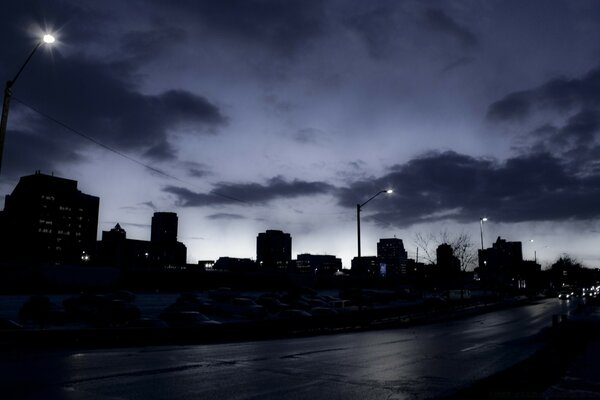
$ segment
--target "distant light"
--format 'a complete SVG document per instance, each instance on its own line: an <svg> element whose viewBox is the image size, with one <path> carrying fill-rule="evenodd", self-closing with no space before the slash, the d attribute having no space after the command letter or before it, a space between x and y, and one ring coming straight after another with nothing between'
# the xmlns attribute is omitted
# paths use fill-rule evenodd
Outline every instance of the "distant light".
<svg viewBox="0 0 600 400"><path fill-rule="evenodd" d="M390 189L386 190L386 193L390 194L393 193L393 189Z"/></svg>
<svg viewBox="0 0 600 400"><path fill-rule="evenodd" d="M55 37L53 35L49 34L45 34L43 37L43 42L50 44L55 42Z"/></svg>
<svg viewBox="0 0 600 400"><path fill-rule="evenodd" d="M483 217L482 216L481 221L485 222L489 220L487 219L489 218Z"/></svg>

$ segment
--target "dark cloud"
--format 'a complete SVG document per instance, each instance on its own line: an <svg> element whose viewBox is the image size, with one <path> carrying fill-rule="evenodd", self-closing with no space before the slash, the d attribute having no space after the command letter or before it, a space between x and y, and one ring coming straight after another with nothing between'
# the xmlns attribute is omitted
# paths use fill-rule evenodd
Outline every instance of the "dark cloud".
<svg viewBox="0 0 600 400"><path fill-rule="evenodd" d="M397 20L396 9L387 7L379 7L356 15L346 21L347 26L359 33L367 46L370 56L377 58L382 58L387 56L392 50L394 46L394 42L400 32L401 23Z"/></svg>
<svg viewBox="0 0 600 400"><path fill-rule="evenodd" d="M131 57L138 59L138 61L146 60L154 58L165 49L167 49L175 43L187 40L187 34L185 30L175 27L158 27L154 29L130 31L125 34L121 39L121 45L124 52Z"/></svg>
<svg viewBox="0 0 600 400"><path fill-rule="evenodd" d="M243 215L230 213L218 213L207 216L208 219L215 220L238 220L247 219Z"/></svg>
<svg viewBox="0 0 600 400"><path fill-rule="evenodd" d="M489 106L487 115L490 120L498 121L517 120L527 117L534 111L548 110L553 111L567 112L577 108L592 109L600 105L600 69L595 69L578 79L556 78L532 89L510 93L503 98L493 103Z"/></svg>
<svg viewBox="0 0 600 400"><path fill-rule="evenodd" d="M533 152L550 152L563 161L572 170L581 175L589 176L596 174L599 168L597 161L600 149L600 110L600 69L594 69L578 79L556 78L532 89L510 93L502 99L490 105L487 115L488 119L498 122L513 121L526 122L531 119L540 125L529 132L520 134L521 150L525 154Z"/></svg>
<svg viewBox="0 0 600 400"><path fill-rule="evenodd" d="M68 164L83 162L84 158L72 144L72 139L63 135L49 135L42 130L34 132L15 130L11 130L7 132L2 163L2 174L5 177L15 177L32 174L36 169L48 173L53 172L63 176L70 175L61 171Z"/></svg>
<svg viewBox="0 0 600 400"><path fill-rule="evenodd" d="M167 141L163 141L156 144L150 148L145 152L144 151L144 156L151 159L159 161L166 161L175 158L175 152L171 145Z"/></svg>
<svg viewBox="0 0 600 400"><path fill-rule="evenodd" d="M504 98L490 105L487 115L488 119L495 120L510 120L523 119L529 116L532 106L529 92L516 92L508 95Z"/></svg>
<svg viewBox="0 0 600 400"><path fill-rule="evenodd" d="M318 142L318 138L323 135L323 131L315 128L303 128L293 134L293 139L297 142L301 144L315 144Z"/></svg>
<svg viewBox="0 0 600 400"><path fill-rule="evenodd" d="M560 145L585 146L591 144L594 140L596 135L599 131L600 125L600 111L585 109L570 117L565 125L555 136Z"/></svg>
<svg viewBox="0 0 600 400"><path fill-rule="evenodd" d="M442 72L449 72L464 66L472 63L473 62L473 58L467 57L460 57L460 58L446 65L442 70Z"/></svg>
<svg viewBox="0 0 600 400"><path fill-rule="evenodd" d="M54 146L46 140L48 136L58 137L64 134L57 124L40 115L31 114L16 125L16 103L19 101L119 151L138 154L152 161L173 160L177 155L169 136L176 129L189 135L214 133L227 122L219 107L204 97L186 90L168 90L161 93L142 93L140 89L143 78L139 71L145 61L187 37L183 29L154 21L154 27L130 31L115 28L114 14L99 12L97 8L63 2L50 5L43 1L26 0L22 2L10 2L2 11L12 15L15 25L3 24L0 28L0 44L5 44L0 69L5 77L13 77L21 64L37 39L21 33L24 27L31 28L33 19L39 22L36 29L30 29L30 35L42 33L39 21L51 20L60 42L51 51L44 46L40 47L15 84L8 128L8 136L28 134L29 145L24 148L18 159L6 157L5 167L20 173L29 161L29 169L53 170L63 163L77 161L76 152L90 143L80 139L67 140L67 146ZM7 152L15 150L7 143ZM61 15L69 15L68 21Z"/></svg>
<svg viewBox="0 0 600 400"><path fill-rule="evenodd" d="M38 64L30 66L27 78L17 83L14 93L15 99L107 145L122 151L139 153L152 160L159 161L172 160L175 156L175 151L170 144L169 137L171 130L184 127L186 134L201 134L214 133L216 128L225 124L227 119L216 106L201 96L182 90L171 90L155 95L140 94L131 83L126 83L121 79L135 75L131 65L124 77L122 70L115 71L111 65L79 57L71 59L56 59L54 70L48 73ZM57 124L39 115L32 115L22 129L30 131L34 128L40 132L57 131ZM69 148L80 147L88 143L78 139L71 142ZM64 158L50 158L47 153L44 158L50 163L64 162ZM42 155L31 153L33 159ZM44 86L43 92L37 89Z"/></svg>
<svg viewBox="0 0 600 400"><path fill-rule="evenodd" d="M186 170L188 175L195 178L202 178L212 174L211 169L207 165L193 161L186 161L182 163L183 168Z"/></svg>
<svg viewBox="0 0 600 400"><path fill-rule="evenodd" d="M479 47L479 40L475 34L463 26L458 23L442 10L440 9L428 9L425 14L425 20L428 26L433 29L448 35L456 40L466 49Z"/></svg>
<svg viewBox="0 0 600 400"><path fill-rule="evenodd" d="M478 220L482 215L487 215L499 222L545 221L554 220L581 220L600 216L600 205L595 201L600 192L600 179L596 176L581 177L578 169L547 153L530 154L511 158L501 163L492 160L473 157L452 152L433 152L392 168L389 173L377 179L356 182L349 187L342 189L337 193L340 204L346 207L353 207L381 189L392 187L395 192L388 198L382 198L368 205L365 214L367 218L371 215L375 220L403 227L419 223L452 220L465 223Z"/></svg>
<svg viewBox="0 0 600 400"><path fill-rule="evenodd" d="M185 188L170 186L163 189L166 192L176 196L176 205L183 207L190 207L229 204L244 204L248 205L263 204L276 199L297 197L330 193L335 189L332 185L322 182L310 182L298 180L288 181L283 178L278 176L271 179L265 184L249 183L240 184L232 183L218 183L209 194L201 193L197 193Z"/></svg>
<svg viewBox="0 0 600 400"><path fill-rule="evenodd" d="M211 1L175 0L168 3L158 2L161 7L169 7L173 13L191 15L199 19L201 23L220 34L233 39L247 41L263 46L267 46L274 49L281 54L290 55L295 53L323 31L325 18L324 2L320 0L288 0L283 2L276 0L229 0Z"/></svg>

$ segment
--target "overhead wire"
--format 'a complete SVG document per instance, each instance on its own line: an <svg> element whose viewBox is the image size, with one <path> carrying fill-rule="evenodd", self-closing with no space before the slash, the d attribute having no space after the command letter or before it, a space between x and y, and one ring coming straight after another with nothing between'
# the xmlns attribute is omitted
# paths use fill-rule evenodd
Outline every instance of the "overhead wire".
<svg viewBox="0 0 600 400"><path fill-rule="evenodd" d="M105 149L106 150L137 164L155 173L163 176L167 178L175 180L187 186L193 186L191 183L141 161L122 152L110 146L103 143L98 140L67 124L31 105L18 98L13 96L12 98L20 104L41 116L58 125L70 132L83 138ZM212 190L209 194L237 202L249 204L249 202L227 195L213 191Z"/></svg>

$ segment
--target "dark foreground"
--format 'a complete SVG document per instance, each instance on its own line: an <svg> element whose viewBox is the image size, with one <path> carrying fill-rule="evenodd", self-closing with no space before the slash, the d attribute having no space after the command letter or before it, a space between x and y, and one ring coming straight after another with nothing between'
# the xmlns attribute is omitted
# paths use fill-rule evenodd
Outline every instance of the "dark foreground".
<svg viewBox="0 0 600 400"><path fill-rule="evenodd" d="M549 332L546 344L529 358L509 368L477 382L447 397L446 400L472 399L600 399L600 306L592 305L568 320L563 322Z"/></svg>
<svg viewBox="0 0 600 400"><path fill-rule="evenodd" d="M87 350L83 349L4 349L0 363L0 383L8 399L76 399L87 398L110 399L306 399L417 399L446 397L463 398L513 398L560 390L560 381L578 359L578 346L585 342L572 340L580 337L578 324L551 329L553 315L564 315L575 324L575 303L548 299L522 306L422 325L413 325L397 328L253 341L197 345L157 346ZM538 386L509 386L516 376L540 377ZM550 358L555 357L556 344L565 351L558 354L558 367L548 367ZM589 329L591 341L596 336Z"/></svg>

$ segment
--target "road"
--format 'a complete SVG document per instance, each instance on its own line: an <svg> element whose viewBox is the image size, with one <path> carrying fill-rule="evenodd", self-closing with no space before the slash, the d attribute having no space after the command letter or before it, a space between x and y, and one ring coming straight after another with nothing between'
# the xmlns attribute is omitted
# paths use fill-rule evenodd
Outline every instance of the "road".
<svg viewBox="0 0 600 400"><path fill-rule="evenodd" d="M0 384L7 399L310 399L417 399L444 396L474 381L504 369L526 358L541 346L539 330L551 326L552 314L568 314L574 309L575 303L548 299L534 304L494 312L453 321L407 328L266 341L186 346L175 346L79 351L56 350L39 352L7 351L0 353Z"/></svg>

